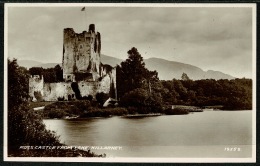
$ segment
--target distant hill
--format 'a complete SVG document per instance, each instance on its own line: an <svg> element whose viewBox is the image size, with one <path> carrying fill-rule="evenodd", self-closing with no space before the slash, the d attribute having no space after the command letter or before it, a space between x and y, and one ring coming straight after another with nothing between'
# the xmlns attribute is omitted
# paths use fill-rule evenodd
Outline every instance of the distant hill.
<svg viewBox="0 0 260 166"><path fill-rule="evenodd" d="M56 66L58 64L61 66L62 66L62 63L43 63L37 61L29 60L17 60L18 64L21 66L28 68L28 69L32 67L37 67L48 68L52 68ZM121 63L123 60L116 58L101 54L101 62L104 64L108 64L112 66L116 66L116 65Z"/></svg>
<svg viewBox="0 0 260 166"><path fill-rule="evenodd" d="M104 64L108 64L114 67L114 66L119 65L120 65L120 63L124 60L117 58L101 54L101 62Z"/></svg>
<svg viewBox="0 0 260 166"><path fill-rule="evenodd" d="M32 67L38 67L47 68L51 68L55 67L58 63L44 63L36 61L30 60L17 60L17 63L21 66L26 67L28 69ZM60 66L62 65L60 64L59 64Z"/></svg>
<svg viewBox="0 0 260 166"><path fill-rule="evenodd" d="M163 80L170 80L174 78L177 79L181 79L182 74L185 73L187 74L189 78L194 80L203 79L231 79L235 78L227 74L217 71L210 70L205 72L201 68L191 65L183 63L171 61L166 60L158 58L150 58L144 60L147 68L150 70L156 70L158 73L160 79Z"/></svg>
<svg viewBox="0 0 260 166"><path fill-rule="evenodd" d="M57 63L46 63L44 64L35 66L38 67L49 68L53 68L57 65L59 64ZM62 66L61 62L59 65Z"/></svg>
<svg viewBox="0 0 260 166"><path fill-rule="evenodd" d="M158 73L160 79L163 80L172 80L173 78L177 79L181 79L181 77L182 73L186 73L190 79L196 80L201 79L235 79L232 76L218 71L208 70L209 71L204 71L200 68L195 66L183 63L172 61L170 61L158 58L151 58L147 59L144 59L146 66L149 70L156 70ZM39 67L48 68L54 67L59 63L43 63L35 61L25 60L18 60L18 64L27 68L35 67ZM108 64L112 66L116 66L116 65L121 63L123 60L105 55L101 54L101 62L104 64Z"/></svg>
<svg viewBox="0 0 260 166"><path fill-rule="evenodd" d="M19 65L27 68L31 68L32 67L44 65L45 64L37 61L29 60L21 60L17 59L18 66Z"/></svg>
<svg viewBox="0 0 260 166"><path fill-rule="evenodd" d="M216 80L219 79L232 79L236 78L232 76L224 73L222 72L210 70L209 69L206 73L206 78L210 78L214 76L214 77Z"/></svg>

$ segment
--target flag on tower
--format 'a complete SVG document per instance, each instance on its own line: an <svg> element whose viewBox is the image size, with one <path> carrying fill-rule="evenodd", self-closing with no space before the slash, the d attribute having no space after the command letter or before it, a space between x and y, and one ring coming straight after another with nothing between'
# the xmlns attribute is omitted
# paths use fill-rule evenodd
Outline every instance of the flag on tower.
<svg viewBox="0 0 260 166"><path fill-rule="evenodd" d="M85 7L84 6L81 10L81 11L85 11Z"/></svg>

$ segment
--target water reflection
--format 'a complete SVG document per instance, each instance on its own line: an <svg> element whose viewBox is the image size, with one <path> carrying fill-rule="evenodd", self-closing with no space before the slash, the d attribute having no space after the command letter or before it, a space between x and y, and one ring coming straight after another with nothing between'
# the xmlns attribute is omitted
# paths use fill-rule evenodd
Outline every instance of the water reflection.
<svg viewBox="0 0 260 166"><path fill-rule="evenodd" d="M206 147L213 146L219 147L229 145L252 145L252 130L251 126L252 112L250 111L225 112L215 111L208 111L208 112L189 114L191 115L177 116L159 116L153 117L131 118L114 117L108 118L93 118L81 119L59 120L44 120L47 127L57 132L58 135L61 135L61 140L65 142L68 145L93 146L124 146L128 149L126 153L118 152L113 152L120 156L121 155L145 155L138 153L161 154L166 155L170 152L172 155L176 156L187 148L197 147L197 150L201 150ZM147 152L152 148L161 147L161 145L165 147L163 151L157 150L157 152ZM189 152L193 155L196 155L196 152ZM222 152L224 149L218 149ZM136 147L133 149L130 147Z"/></svg>

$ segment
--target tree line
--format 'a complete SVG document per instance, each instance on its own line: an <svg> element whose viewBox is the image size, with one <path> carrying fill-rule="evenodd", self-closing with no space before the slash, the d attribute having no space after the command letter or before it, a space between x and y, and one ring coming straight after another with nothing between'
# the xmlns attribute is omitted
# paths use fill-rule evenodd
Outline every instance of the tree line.
<svg viewBox="0 0 260 166"><path fill-rule="evenodd" d="M141 55L134 46L132 49L128 51L128 58L119 65L117 67L117 89L119 102L122 106L129 107L133 107L140 110L143 110L142 113L151 112L158 112L170 105L188 105L204 107L205 106L212 106L219 105L223 106L223 109L234 110L248 110L252 109L252 79L237 79L229 80L225 79L221 80L208 79L191 81L187 74L183 72L182 80L178 80L174 79L165 81L166 80L159 80L157 71L149 71L145 66L145 64Z"/></svg>
<svg viewBox="0 0 260 166"><path fill-rule="evenodd" d="M212 106L219 105L223 106L223 109L234 110L252 110L252 79L245 79L240 79L226 80L228 79L218 80L210 79L192 81L194 80L178 80L174 79L169 81L161 81L163 88L161 92L163 98L164 104L172 104L191 105L203 107L204 106Z"/></svg>
<svg viewBox="0 0 260 166"><path fill-rule="evenodd" d="M128 58L116 67L117 73L117 97L121 106L134 108L140 112L144 113L153 111L157 112L162 110L164 106L175 105L189 105L202 107L205 106L212 106L219 105L223 106L223 109L233 110L237 109L239 110L252 109L252 79L237 79L229 80L225 79L221 80L208 79L200 80L191 80L187 74L183 73L181 80L174 79L170 80L159 80L157 71L151 71L146 68L142 56L134 46L127 52ZM34 67L29 69L30 75L39 75L44 77L44 81L48 83L57 82L63 82L62 68L58 65L53 68L44 69L40 67Z"/></svg>
<svg viewBox="0 0 260 166"><path fill-rule="evenodd" d="M47 68L47 69L40 67L35 67L29 68L29 73L32 75L39 75L41 79L42 77L43 75L44 81L44 82L49 83L62 82L63 80L63 71L61 67L59 66L61 65L57 65L53 68Z"/></svg>

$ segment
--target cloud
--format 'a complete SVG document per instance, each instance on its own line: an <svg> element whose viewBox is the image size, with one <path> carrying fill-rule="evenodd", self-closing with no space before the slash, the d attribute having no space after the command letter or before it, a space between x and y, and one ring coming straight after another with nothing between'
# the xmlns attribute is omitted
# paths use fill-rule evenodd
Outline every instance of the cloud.
<svg viewBox="0 0 260 166"><path fill-rule="evenodd" d="M127 51L133 47L137 47L144 58L155 57L187 63L197 66L205 70L211 69L221 71L236 76L247 76L251 75L252 57L252 8L239 7L235 8L231 7L216 8L212 7L195 8L187 7L178 8L138 7L87 7L85 12L80 11L81 7L10 7L8 15L8 37L9 55L17 58L37 60L44 62L61 62L62 54L63 29L69 27L73 28L78 33L88 28L88 24L95 23L97 31L101 32L102 42L102 53L124 59L127 57Z"/></svg>

